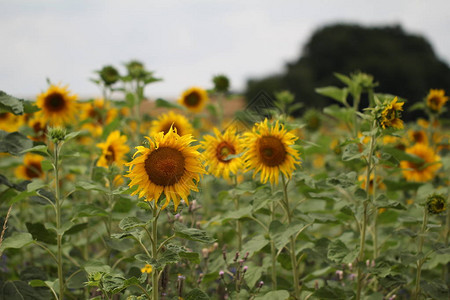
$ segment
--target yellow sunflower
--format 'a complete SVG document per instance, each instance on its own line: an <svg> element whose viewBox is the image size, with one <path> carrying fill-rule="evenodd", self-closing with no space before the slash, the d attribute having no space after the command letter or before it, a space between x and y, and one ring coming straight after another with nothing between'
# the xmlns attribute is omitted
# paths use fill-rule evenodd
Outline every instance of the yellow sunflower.
<svg viewBox="0 0 450 300"><path fill-rule="evenodd" d="M244 145L247 149L244 158L246 170L254 170L254 176L261 171L261 182L265 184L268 180L272 183L278 183L280 170L286 177L290 178L296 166L300 164L300 160L298 151L291 147L298 138L287 130L277 121L273 126L269 126L267 120L256 124L253 128L252 132L247 132L244 136Z"/></svg>
<svg viewBox="0 0 450 300"><path fill-rule="evenodd" d="M130 168L128 176L131 180L129 187L135 186L139 187L132 195L139 194L139 197L146 197L145 201L154 201L157 203L162 193L166 196L166 200L161 209L164 209L172 199L176 210L182 198L188 204L188 196L191 190L198 191L197 185L199 180L200 174L206 173L199 159L200 153L197 151L200 145L190 146L195 141L191 134L180 136L172 129L165 134L160 132L151 138L147 137L149 147L138 146L131 162L127 164Z"/></svg>
<svg viewBox="0 0 450 300"><path fill-rule="evenodd" d="M42 156L30 153L26 153L24 157L24 164L20 166L15 169L15 175L19 178L30 180L36 178L42 178L44 177L44 173L42 169L41 162L42 162L44 158Z"/></svg>
<svg viewBox="0 0 450 300"><path fill-rule="evenodd" d="M205 161L205 165L208 166L208 171L217 177L222 177L228 180L230 177L230 173L236 175L239 169L243 168L243 162L241 157L237 157L229 158L230 155L237 155L242 152L241 145L241 140L240 136L236 134L236 129L233 127L229 127L223 134L215 127L214 129L215 136L209 135L204 136L204 141L200 142L204 150L203 155Z"/></svg>
<svg viewBox="0 0 450 300"><path fill-rule="evenodd" d="M402 168L402 172L407 181L426 182L432 180L437 170L439 170L442 165L440 161L440 157L427 145L418 143L412 147L406 149L405 152L416 156L422 159L424 161L421 163L416 163L409 161L400 161L400 167Z"/></svg>
<svg viewBox="0 0 450 300"><path fill-rule="evenodd" d="M376 189L379 190L384 190L386 187L382 180L382 177L378 176L376 176ZM366 178L367 178L366 174L365 174L358 176L358 181L361 182L361 188L365 190L366 188ZM369 183L369 194L373 194L374 180L374 175L375 174L371 173Z"/></svg>
<svg viewBox="0 0 450 300"><path fill-rule="evenodd" d="M7 112L2 112L4 113L0 113L0 130L11 132L17 131L19 128L23 123L23 116L14 115L14 114Z"/></svg>
<svg viewBox="0 0 450 300"><path fill-rule="evenodd" d="M92 102L83 103L83 113L81 119L85 120L89 119L91 121L83 124L82 128L87 130L92 133L95 138L101 135L103 131L103 127L113 121L117 114L118 113L116 109L111 109L107 103L105 103L104 99L96 99Z"/></svg>
<svg viewBox="0 0 450 300"><path fill-rule="evenodd" d="M418 144L416 143L428 144L428 139L426 133L422 130L409 130L408 133L408 142L411 144Z"/></svg>
<svg viewBox="0 0 450 300"><path fill-rule="evenodd" d="M151 273L152 271L152 266L150 264L146 264L142 269L141 267L141 273Z"/></svg>
<svg viewBox="0 0 450 300"><path fill-rule="evenodd" d="M42 115L43 120L49 123L49 125L63 125L69 123L74 120L76 114L78 110L77 95L70 93L66 86L63 87L56 85L51 84L47 91L38 95L37 98L36 104L41 110L38 114Z"/></svg>
<svg viewBox="0 0 450 300"><path fill-rule="evenodd" d="M28 137L34 141L45 141L46 139L47 128L46 124L42 119L35 117L31 118L28 122L28 126L33 130L33 135Z"/></svg>
<svg viewBox="0 0 450 300"><path fill-rule="evenodd" d="M429 109L434 112L440 112L442 108L448 100L448 96L445 96L445 91L441 89L431 89L426 99L426 103Z"/></svg>
<svg viewBox="0 0 450 300"><path fill-rule="evenodd" d="M403 109L403 107L404 103L402 102L397 103L398 98L396 97L390 102L392 103L385 104L384 108L381 113L381 116L379 120L380 124L381 125L383 129L389 128L393 128L402 129L403 127L403 122L400 118L400 113Z"/></svg>
<svg viewBox="0 0 450 300"><path fill-rule="evenodd" d="M120 132L117 130L109 134L105 143L98 143L96 146L102 149L102 153L97 163L97 166L108 167L114 163L119 166L121 166L127 162L124 159L126 154L131 150L127 144L126 146L127 138L125 135L120 135Z"/></svg>
<svg viewBox="0 0 450 300"><path fill-rule="evenodd" d="M188 109L193 112L201 112L205 105L208 101L208 96L207 91L199 87L192 87L183 92L182 96L179 98L178 102L184 106Z"/></svg>
<svg viewBox="0 0 450 300"><path fill-rule="evenodd" d="M180 114L170 111L167 113L162 115L155 120L152 120L149 135L151 136L155 135L160 132L162 132L165 134L170 131L171 127L177 131L178 135L182 136L188 134L193 134L194 130L191 124L186 117Z"/></svg>

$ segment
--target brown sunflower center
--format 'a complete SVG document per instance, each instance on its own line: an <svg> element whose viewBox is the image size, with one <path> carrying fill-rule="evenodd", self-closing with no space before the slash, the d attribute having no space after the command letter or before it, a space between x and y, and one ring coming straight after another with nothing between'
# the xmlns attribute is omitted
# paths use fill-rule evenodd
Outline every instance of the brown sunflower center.
<svg viewBox="0 0 450 300"><path fill-rule="evenodd" d="M415 131L413 134L413 138L415 142L423 143L422 142L424 141L424 137L423 133L419 131Z"/></svg>
<svg viewBox="0 0 450 300"><path fill-rule="evenodd" d="M162 130L164 134L167 134L170 130L171 126L173 128L171 129L176 129L177 134L181 136L182 135L180 131L178 126L177 126L176 122L168 122L163 126Z"/></svg>
<svg viewBox="0 0 450 300"><path fill-rule="evenodd" d="M437 109L439 107L440 103L440 98L438 97L433 97L429 99L429 104L432 109Z"/></svg>
<svg viewBox="0 0 450 300"><path fill-rule="evenodd" d="M0 113L0 120L4 120L8 118L8 113L4 112L6 113Z"/></svg>
<svg viewBox="0 0 450 300"><path fill-rule="evenodd" d="M28 178L35 178L39 177L42 173L42 171L41 164L37 162L31 162L30 164L26 165L26 167L25 172Z"/></svg>
<svg viewBox="0 0 450 300"><path fill-rule="evenodd" d="M258 150L261 156L262 162L266 165L272 167L281 165L284 161L286 157L286 150L281 140L275 137L271 136L262 136L259 140Z"/></svg>
<svg viewBox="0 0 450 300"><path fill-rule="evenodd" d="M55 92L56 93L49 94L45 99L44 105L46 109L52 112L57 112L61 111L65 108L66 104L64 97L61 93Z"/></svg>
<svg viewBox="0 0 450 300"><path fill-rule="evenodd" d="M216 151L216 156L219 161L224 163L228 163L231 162L232 159L231 159L226 158L230 155L232 155L236 154L236 150L235 149L232 145L225 141L223 141L217 146Z"/></svg>
<svg viewBox="0 0 450 300"><path fill-rule="evenodd" d="M179 150L167 147L162 147L157 149L150 153L145 161L145 169L147 174L150 181L158 185L163 186L169 186L174 184L178 182L182 177L184 173L185 161L183 154Z"/></svg>
<svg viewBox="0 0 450 300"><path fill-rule="evenodd" d="M107 155L106 153L105 158L107 161L108 165L112 164L115 161L116 157L114 148L111 144L107 149Z"/></svg>
<svg viewBox="0 0 450 300"><path fill-rule="evenodd" d="M193 91L185 97L185 103L187 106L194 107L198 106L199 102L200 104L201 96L197 92Z"/></svg>

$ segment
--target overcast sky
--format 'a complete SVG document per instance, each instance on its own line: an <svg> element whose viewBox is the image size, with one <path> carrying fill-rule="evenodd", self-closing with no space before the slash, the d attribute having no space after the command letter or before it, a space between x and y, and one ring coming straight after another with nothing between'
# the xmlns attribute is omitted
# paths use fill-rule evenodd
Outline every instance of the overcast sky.
<svg viewBox="0 0 450 300"><path fill-rule="evenodd" d="M449 64L450 60L450 0L424 1L412 0L344 1L332 0L286 1L231 1L197 0L185 1L163 0L158 1L138 0L0 0L0 89L17 96L32 98L47 87L46 78L69 85L71 90L81 96L99 96L99 89L88 79L96 75L92 72L107 64L116 65L123 73L123 63L133 59L138 59L165 81L148 86L145 94L151 98L159 97L174 98L189 86L196 85L210 88L212 75L223 73L230 77L234 90L244 89L248 77L258 77L281 71L285 63L299 56L302 48L317 27L336 22L351 22L369 25L387 25L400 24L408 33L424 34L432 44L438 56Z"/></svg>

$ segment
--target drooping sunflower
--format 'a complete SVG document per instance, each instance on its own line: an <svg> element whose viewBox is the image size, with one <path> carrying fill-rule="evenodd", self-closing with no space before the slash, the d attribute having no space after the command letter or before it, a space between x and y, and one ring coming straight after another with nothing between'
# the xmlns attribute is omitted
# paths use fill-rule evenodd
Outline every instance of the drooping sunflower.
<svg viewBox="0 0 450 300"><path fill-rule="evenodd" d="M38 95L37 98L36 105L42 110L38 113L41 114L44 121L48 122L52 126L58 125L62 125L66 124L70 122L75 119L75 114L78 112L77 95L72 93L68 90L67 86L60 86L51 84L47 91Z"/></svg>
<svg viewBox="0 0 450 300"><path fill-rule="evenodd" d="M244 145L247 150L243 157L246 170L254 170L254 176L261 171L261 182L265 184L268 180L272 183L278 183L280 171L289 179L296 166L300 164L300 159L298 151L291 147L298 138L291 132L286 130L278 121L270 127L266 118L265 121L255 124L252 131L244 134Z"/></svg>
<svg viewBox="0 0 450 300"><path fill-rule="evenodd" d="M215 136L209 135L204 135L204 141L200 142L204 150L203 155L205 164L208 168L208 171L217 177L222 177L228 180L230 177L230 173L236 175L239 169L243 168L243 162L241 157L237 157L229 158L230 155L237 155L242 152L241 143L241 137L236 134L236 128L230 126L223 134L216 128L214 128L214 132Z"/></svg>
<svg viewBox="0 0 450 300"><path fill-rule="evenodd" d="M428 107L432 112L439 113L444 105L448 101L448 97L446 96L445 95L445 91L441 89L431 89L426 99L426 103Z"/></svg>
<svg viewBox="0 0 450 300"><path fill-rule="evenodd" d="M15 175L20 178L24 179L29 180L36 178L42 178L44 177L44 173L42 169L41 162L42 162L44 158L42 156L30 153L26 153L24 157L24 164L20 166L15 169Z"/></svg>
<svg viewBox="0 0 450 300"><path fill-rule="evenodd" d="M404 103L402 102L397 102L399 98L395 97L391 102L392 103L385 104L385 105L381 113L381 115L379 119L379 122L383 129L389 128L393 128L402 129L403 127L403 122L400 118Z"/></svg>
<svg viewBox="0 0 450 300"><path fill-rule="evenodd" d="M442 165L440 161L440 157L431 148L425 144L418 143L411 147L405 150L406 153L414 155L423 160L424 161L420 163L416 163L409 161L400 161L400 167L402 168L402 172L407 181L426 182L432 180L436 172L440 169Z"/></svg>
<svg viewBox="0 0 450 300"><path fill-rule="evenodd" d="M125 155L131 150L127 144L126 146L127 138L125 135L120 135L120 132L117 130L109 134L105 143L98 143L96 146L102 149L102 153L97 163L97 166L108 167L114 163L118 166L121 166L126 163L125 159Z"/></svg>
<svg viewBox="0 0 450 300"><path fill-rule="evenodd" d="M152 136L160 132L162 132L165 134L170 131L171 127L177 131L178 135L182 136L188 134L193 134L194 130L191 124L186 117L180 114L170 111L167 113L163 114L155 120L152 121L149 133L151 137Z"/></svg>
<svg viewBox="0 0 450 300"><path fill-rule="evenodd" d="M199 158L200 154L198 151L199 145L194 146L190 145L195 141L191 134L187 135L179 136L175 130L169 130L165 135L162 131L151 137L146 137L150 147L138 146L131 162L127 164L130 168L128 176L131 180L128 186L138 186L137 190L132 195L139 194L139 197L145 197L147 201L155 201L156 205L162 193L164 193L166 200L162 207L163 210L172 200L176 211L181 199L188 203L188 196L191 190L198 191L197 185L199 180L200 174L206 173Z"/></svg>
<svg viewBox="0 0 450 300"><path fill-rule="evenodd" d="M199 87L191 87L183 92L183 93L179 99L178 102L184 106L188 109L193 112L201 112L208 101L209 100L208 96L207 91Z"/></svg>

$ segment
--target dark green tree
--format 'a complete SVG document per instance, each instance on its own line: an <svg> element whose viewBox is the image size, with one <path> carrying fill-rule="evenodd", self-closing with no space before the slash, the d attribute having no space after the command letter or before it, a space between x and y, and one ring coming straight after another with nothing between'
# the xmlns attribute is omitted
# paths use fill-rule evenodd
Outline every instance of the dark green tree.
<svg viewBox="0 0 450 300"><path fill-rule="evenodd" d="M272 94L277 91L285 89L291 91L296 97L296 101L304 102L305 108L312 107L321 108L332 101L314 92L315 88L331 85L340 85L339 81L334 77L333 72L348 74L359 71L371 74L379 84L375 92L396 94L408 100L406 109L416 102L423 100L430 88L445 89L446 93L450 93L450 69L448 65L437 57L431 45L424 37L407 33L399 26L379 27L365 27L357 25L343 24L324 26L316 31L305 46L299 59L287 64L285 71L281 74L271 75L261 79L249 79L247 85L246 98L251 100L260 90L264 90ZM410 117L417 117L420 111L413 114L404 114Z"/></svg>

